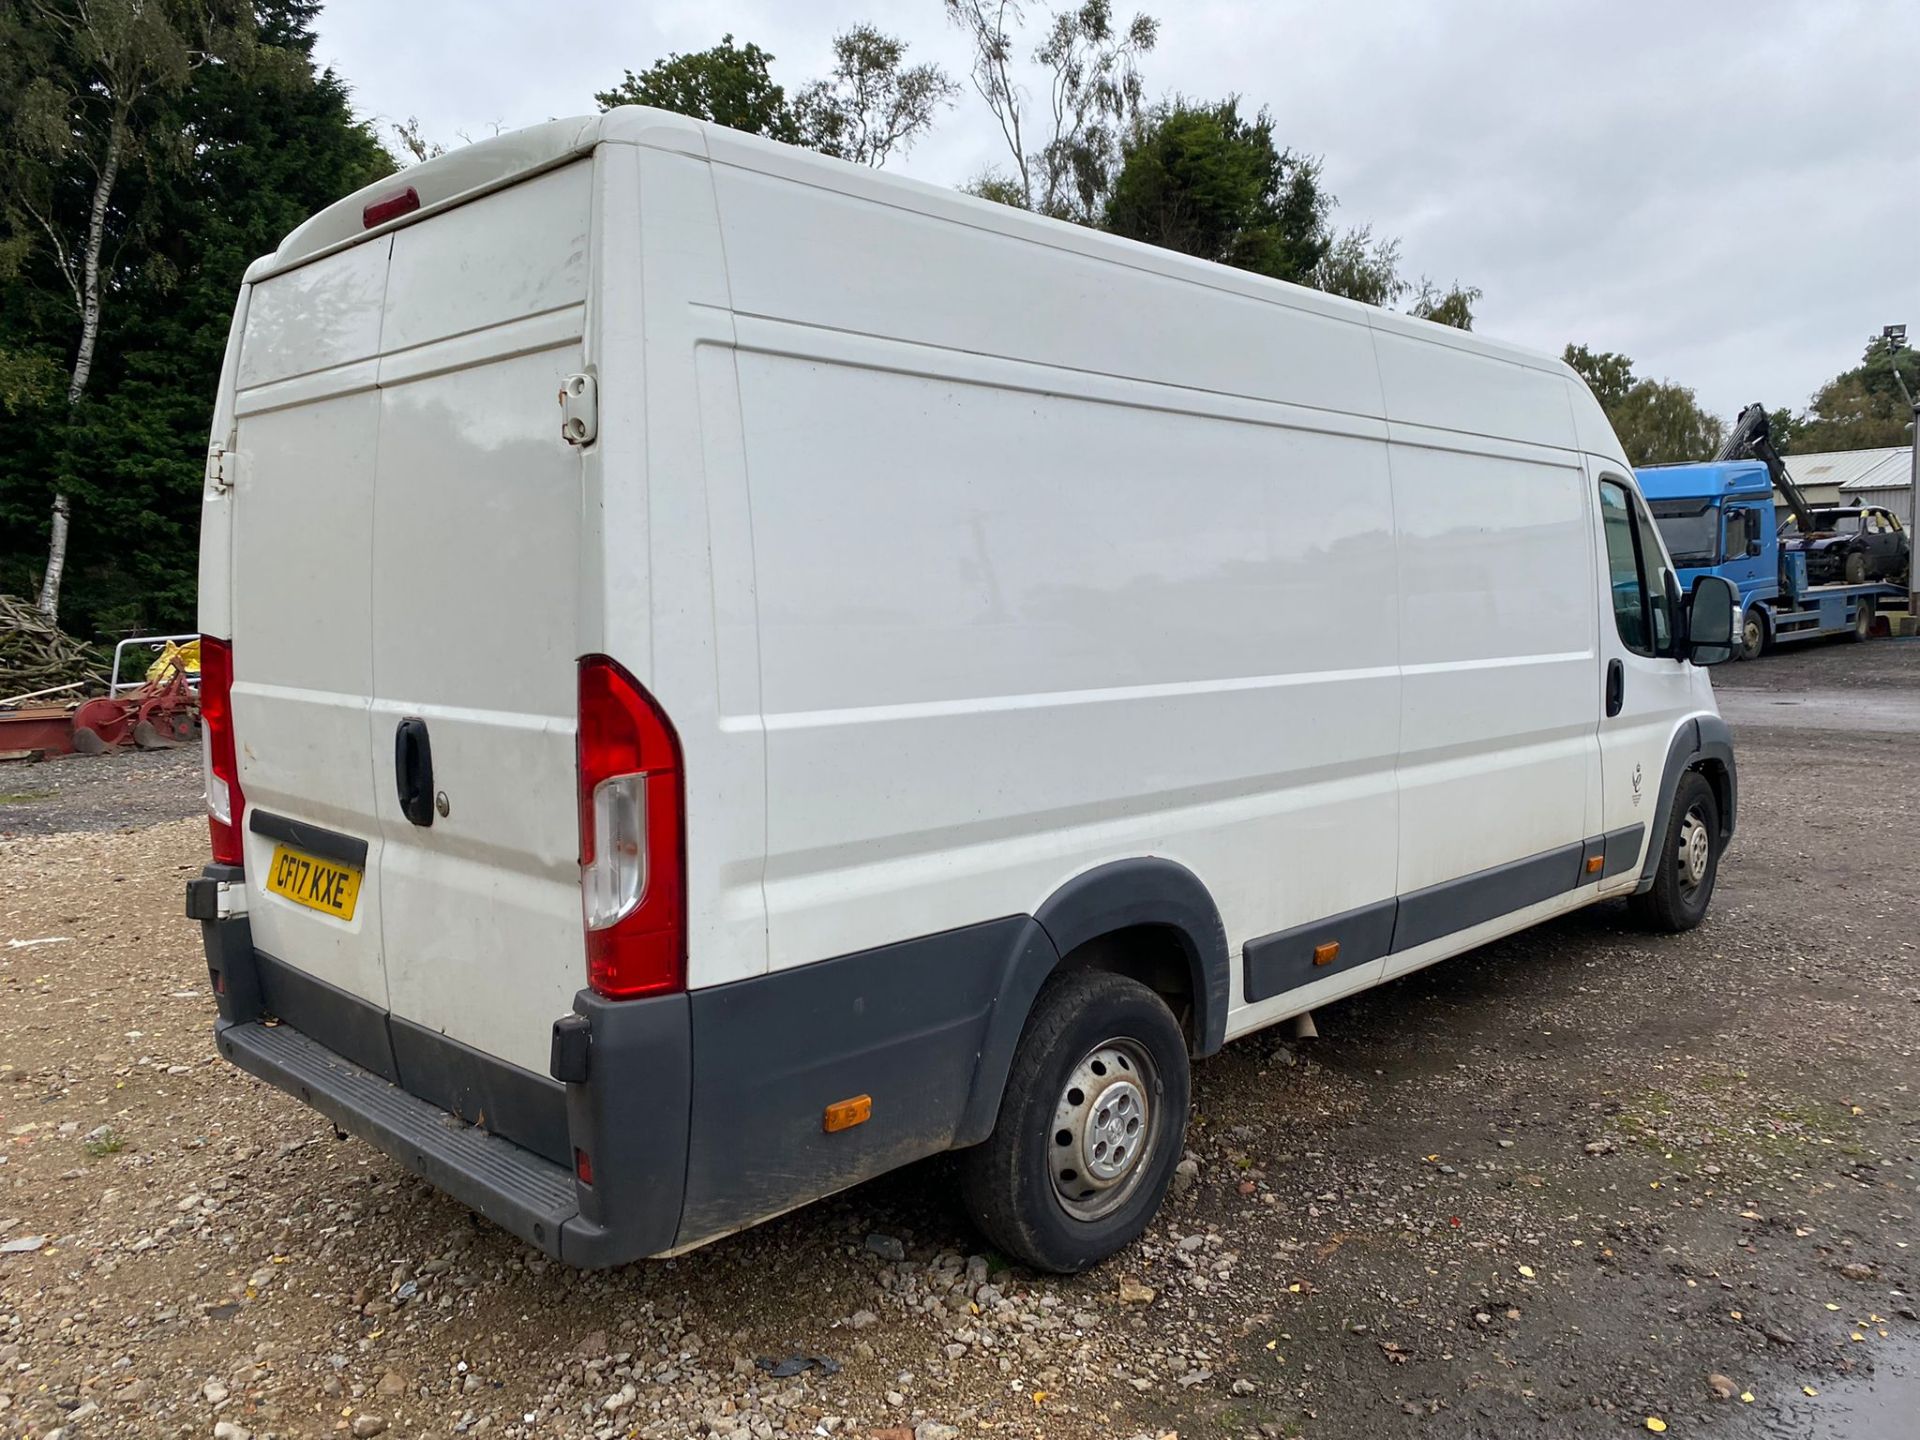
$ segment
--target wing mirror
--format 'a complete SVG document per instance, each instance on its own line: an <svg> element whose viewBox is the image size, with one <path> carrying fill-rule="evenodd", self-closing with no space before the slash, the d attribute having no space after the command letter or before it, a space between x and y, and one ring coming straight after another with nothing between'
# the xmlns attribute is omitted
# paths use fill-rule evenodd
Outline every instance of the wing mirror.
<svg viewBox="0 0 1920 1440"><path fill-rule="evenodd" d="M1710 666L1729 660L1733 657L1739 609L1738 591L1733 583L1720 576L1704 575L1695 579L1687 603L1687 658L1695 665Z"/></svg>

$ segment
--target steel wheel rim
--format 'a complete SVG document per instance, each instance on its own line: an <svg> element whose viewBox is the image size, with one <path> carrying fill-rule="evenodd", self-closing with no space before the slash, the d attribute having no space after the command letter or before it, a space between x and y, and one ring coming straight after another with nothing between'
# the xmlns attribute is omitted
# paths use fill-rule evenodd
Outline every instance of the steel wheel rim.
<svg viewBox="0 0 1920 1440"><path fill-rule="evenodd" d="M1683 820L1678 839L1676 858L1679 878L1684 890L1691 894L1703 883L1711 860L1711 835L1701 808L1696 806L1689 809Z"/></svg>
<svg viewBox="0 0 1920 1440"><path fill-rule="evenodd" d="M1743 647L1750 652L1758 652L1764 638L1764 628L1757 616L1750 615L1743 626Z"/></svg>
<svg viewBox="0 0 1920 1440"><path fill-rule="evenodd" d="M1137 1041L1115 1036L1089 1049L1070 1073L1057 1102L1048 1139L1049 1172L1056 1200L1071 1217L1084 1222L1102 1220L1122 1207L1138 1189L1146 1173L1160 1127L1160 1077L1151 1056Z"/></svg>

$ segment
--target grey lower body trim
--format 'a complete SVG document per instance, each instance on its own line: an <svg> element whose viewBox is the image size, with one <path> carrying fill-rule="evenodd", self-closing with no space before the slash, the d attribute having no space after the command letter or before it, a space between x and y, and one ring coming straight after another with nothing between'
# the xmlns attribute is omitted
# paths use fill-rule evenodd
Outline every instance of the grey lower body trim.
<svg viewBox="0 0 1920 1440"><path fill-rule="evenodd" d="M1243 948L1244 963L1243 986L1247 1002L1258 1002L1384 957L1392 948L1398 900L1388 900L1250 941ZM1315 948L1328 943L1338 943L1339 952L1329 963L1315 964Z"/></svg>
<svg viewBox="0 0 1920 1440"><path fill-rule="evenodd" d="M678 1245L696 1243L949 1148L956 1142L983 1057L1009 957L1027 950L1035 922L1019 915L690 993L693 1053L691 1143ZM870 1120L834 1134L822 1128L826 1105L864 1094L873 1099Z"/></svg>
<svg viewBox="0 0 1920 1440"><path fill-rule="evenodd" d="M359 997L256 951L244 916L201 922L219 1012L218 1047L234 1063L293 1094L508 1230L569 1264L599 1268L686 1246L753 1223L924 1156L985 1138L997 1116L1008 1067L1033 999L1060 958L1033 918L1014 916L704 990L639 1000L608 1001L583 990L573 1001L589 1032L584 1078L562 1086L400 1018ZM825 1106L861 1094L872 1096L872 1118L848 1131L825 1132Z"/></svg>
<svg viewBox="0 0 1920 1440"><path fill-rule="evenodd" d="M1322 919L1247 941L1243 947L1243 993L1248 1003L1270 999L1342 971L1425 944L1630 870L1639 856L1644 829L1637 824ZM1314 948L1329 941L1340 942L1338 958L1322 967L1313 963Z"/></svg>
<svg viewBox="0 0 1920 1440"><path fill-rule="evenodd" d="M1639 858L1645 830L1639 823L1607 833L1602 841L1603 866L1602 878L1610 878L1631 869Z"/></svg>
<svg viewBox="0 0 1920 1440"><path fill-rule="evenodd" d="M258 976L260 1014L280 1020L342 1058L459 1118L529 1149L558 1164L571 1164L564 1089L551 1079L503 1062L449 1037L393 1015L381 1007L257 951L251 957Z"/></svg>
<svg viewBox="0 0 1920 1440"><path fill-rule="evenodd" d="M1584 880L1585 843L1574 843L1419 890L1400 897L1391 951L1397 954L1577 889Z"/></svg>

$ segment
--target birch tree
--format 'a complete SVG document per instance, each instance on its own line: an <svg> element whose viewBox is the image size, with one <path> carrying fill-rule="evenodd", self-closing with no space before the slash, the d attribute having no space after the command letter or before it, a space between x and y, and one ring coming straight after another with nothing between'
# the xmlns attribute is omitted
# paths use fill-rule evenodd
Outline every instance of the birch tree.
<svg viewBox="0 0 1920 1440"><path fill-rule="evenodd" d="M1120 163L1122 135L1140 118L1145 94L1138 61L1158 42L1158 21L1143 12L1119 24L1110 0L1086 0L1051 14L1031 58L1045 74L1045 93L1038 101L1019 79L1020 33L1027 19L1022 0L944 0L949 21L967 35L974 56L969 78L1001 129L1014 169L1012 177L990 172L973 185L975 193L1060 218L1095 224L1101 213Z"/></svg>
<svg viewBox="0 0 1920 1440"><path fill-rule="evenodd" d="M29 241L43 252L69 295L74 329L64 397L70 422L86 396L123 246L131 238L126 215L115 205L122 181L133 168L161 166L178 157L191 142L170 119L168 101L186 88L196 68L244 50L252 26L249 7L228 0L7 0L0 40L9 71L0 100L0 199L9 241ZM50 620L57 620L73 513L67 475L55 478L48 551L36 606Z"/></svg>

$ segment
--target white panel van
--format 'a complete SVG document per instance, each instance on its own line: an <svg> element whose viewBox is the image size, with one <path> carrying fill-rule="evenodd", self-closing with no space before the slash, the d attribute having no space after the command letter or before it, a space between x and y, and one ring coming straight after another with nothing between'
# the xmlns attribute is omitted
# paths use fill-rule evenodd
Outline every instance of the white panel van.
<svg viewBox="0 0 1920 1440"><path fill-rule="evenodd" d="M1709 578L1683 597L1620 447L1588 390L1557 360L672 116L630 108L505 135L422 164L316 214L247 272L224 365L204 494L200 595L212 864L190 887L219 1006L218 1048L554 1257L592 1267L685 1249L923 1156L956 1150L968 1208L995 1244L1035 1266L1071 1272L1115 1251L1146 1226L1182 1153L1191 1063L1235 1037L1585 904L1625 896L1667 930L1699 922L1736 815L1735 760L1702 668L1731 653L1731 590Z"/></svg>

